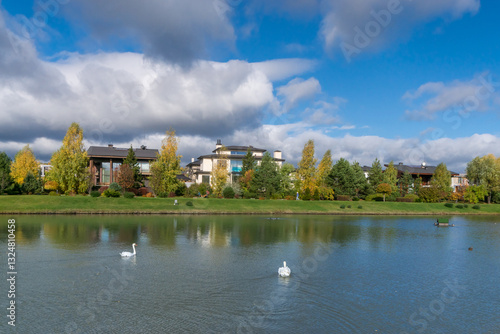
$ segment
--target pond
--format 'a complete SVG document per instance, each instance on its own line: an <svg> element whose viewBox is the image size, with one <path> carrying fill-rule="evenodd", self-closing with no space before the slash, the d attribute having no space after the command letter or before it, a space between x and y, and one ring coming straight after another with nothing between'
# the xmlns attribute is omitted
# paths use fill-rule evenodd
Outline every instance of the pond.
<svg viewBox="0 0 500 334"><path fill-rule="evenodd" d="M69 216L0 216L5 227L0 232L4 277L8 277L8 219L16 219L15 298L7 298L10 282L4 279L0 285L3 314L0 332L15 333L350 333L500 333L500 327L500 273L500 216L449 217L454 227L434 227L434 217L364 216L239 216L74 215ZM9 301L15 299L15 327L8 325ZM280 278L277 272L284 260L291 269L291 277ZM131 251L133 242L138 244L136 256L122 259L120 251Z"/></svg>

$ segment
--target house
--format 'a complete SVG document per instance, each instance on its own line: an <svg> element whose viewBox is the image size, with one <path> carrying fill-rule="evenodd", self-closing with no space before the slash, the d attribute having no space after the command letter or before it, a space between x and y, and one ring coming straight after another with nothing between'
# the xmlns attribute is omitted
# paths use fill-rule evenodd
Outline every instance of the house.
<svg viewBox="0 0 500 334"><path fill-rule="evenodd" d="M89 164L92 175L92 179L93 185L100 186L108 185L113 182L117 182L117 175L120 167L123 161L128 155L128 148L117 148L111 144L106 147L90 146L87 151L87 155L89 159ZM141 174L145 177L151 176L150 167L150 163L156 160L158 153L158 149L149 149L144 145L139 148L133 149L137 159Z"/></svg>
<svg viewBox="0 0 500 334"><path fill-rule="evenodd" d="M422 179L421 185L424 187L430 187L430 183L431 179L435 172L437 166L429 166L424 162L419 166L415 166L405 165L401 162L394 166L397 170L397 179L401 178L404 173L406 172L410 173L414 180L419 177ZM450 171L452 178L459 175L457 172ZM388 163L383 166L388 167Z"/></svg>
<svg viewBox="0 0 500 334"><path fill-rule="evenodd" d="M456 175L452 176L451 181L451 187L453 187L455 193L458 189L459 188L464 188L468 186L469 184L469 182L466 176L466 174L458 174L460 175Z"/></svg>
<svg viewBox="0 0 500 334"><path fill-rule="evenodd" d="M193 157L191 163L187 164L185 173L193 182L200 183L205 183L209 184L213 166L215 166L222 155L230 162L227 165L230 182L236 182L241 175L243 160L249 149L252 153L257 163L259 165L266 150L265 149L257 148L250 146L223 146L221 140L218 139L215 148L211 154L200 156L196 161ZM281 151L276 150L273 154L274 161L281 167L284 161Z"/></svg>

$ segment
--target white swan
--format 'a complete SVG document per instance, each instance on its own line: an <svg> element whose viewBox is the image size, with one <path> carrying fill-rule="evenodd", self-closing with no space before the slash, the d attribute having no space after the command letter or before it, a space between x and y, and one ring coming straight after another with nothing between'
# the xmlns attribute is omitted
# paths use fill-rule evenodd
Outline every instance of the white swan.
<svg viewBox="0 0 500 334"><path fill-rule="evenodd" d="M136 254L136 251L135 246L137 246L137 244L135 243L132 244L133 249L133 253L124 251L119 254L123 257L130 257Z"/></svg>
<svg viewBox="0 0 500 334"><path fill-rule="evenodd" d="M286 266L286 261L283 262L283 267L281 267L278 269L278 273L280 277L286 277L290 276L291 272L290 268Z"/></svg>

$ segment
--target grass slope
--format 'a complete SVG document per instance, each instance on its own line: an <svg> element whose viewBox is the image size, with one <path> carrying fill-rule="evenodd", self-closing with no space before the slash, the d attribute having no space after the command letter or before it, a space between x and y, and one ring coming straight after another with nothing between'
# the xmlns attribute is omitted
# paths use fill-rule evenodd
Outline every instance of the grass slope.
<svg viewBox="0 0 500 334"><path fill-rule="evenodd" d="M367 215L371 214L424 215L495 214L500 214L500 204L480 205L480 210L472 209L472 205L462 209L445 207L443 203L418 203L376 202L302 201L270 200L224 199L195 199L177 198L179 205L174 205L174 198L146 198L140 197L131 199L121 198L93 198L89 196L24 196L0 196L0 214L13 214L24 213L28 214L83 213L130 213L190 213L225 214L229 213L246 214L288 214L292 213L309 214L350 214ZM192 202L193 206L186 205L187 202ZM340 205L346 205L343 210ZM352 208L347 208L348 204Z"/></svg>

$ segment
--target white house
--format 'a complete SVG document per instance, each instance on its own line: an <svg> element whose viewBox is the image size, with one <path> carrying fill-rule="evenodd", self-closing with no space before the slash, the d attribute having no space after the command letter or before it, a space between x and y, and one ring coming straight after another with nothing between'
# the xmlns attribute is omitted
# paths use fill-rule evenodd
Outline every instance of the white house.
<svg viewBox="0 0 500 334"><path fill-rule="evenodd" d="M197 183L210 183L211 172L213 168L217 163L221 156L225 156L229 163L227 165L230 182L236 182L239 177L240 177L243 164L243 160L249 148L255 158L257 163L259 165L266 150L264 149L256 148L252 146L223 146L221 140L218 139L215 148L211 154L200 156L196 161L193 157L191 163L186 165L186 174L192 180ZM285 160L282 157L282 152L277 150L273 152L273 157L276 163L281 167Z"/></svg>

